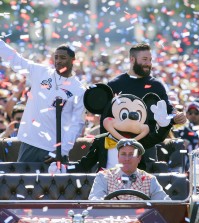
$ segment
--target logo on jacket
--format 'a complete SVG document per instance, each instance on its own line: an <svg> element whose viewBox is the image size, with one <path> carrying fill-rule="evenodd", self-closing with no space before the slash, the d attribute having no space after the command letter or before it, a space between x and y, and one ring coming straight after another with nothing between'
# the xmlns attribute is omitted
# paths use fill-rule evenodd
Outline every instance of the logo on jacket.
<svg viewBox="0 0 199 223"><path fill-rule="evenodd" d="M43 80L41 83L41 84L43 87L44 88L48 89L49 91L52 87L52 83L51 85L52 79L50 78L47 80Z"/></svg>
<svg viewBox="0 0 199 223"><path fill-rule="evenodd" d="M73 96L73 94L69 91L65 89L61 88L59 89L63 90L66 94L68 99L69 98Z"/></svg>

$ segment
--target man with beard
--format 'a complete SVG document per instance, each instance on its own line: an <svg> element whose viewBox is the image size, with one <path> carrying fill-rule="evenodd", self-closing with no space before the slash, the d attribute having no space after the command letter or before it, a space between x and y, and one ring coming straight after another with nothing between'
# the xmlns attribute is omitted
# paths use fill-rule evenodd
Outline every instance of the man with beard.
<svg viewBox="0 0 199 223"><path fill-rule="evenodd" d="M138 43L140 44L133 45L129 51L130 67L129 72L125 73L119 75L107 83L112 89L114 94L120 94L118 93L127 94L132 94L137 96L142 99L147 93L154 93L158 95L160 99L165 101L167 105L167 113L170 114L174 113L175 114L173 118L173 123L178 124L184 124L186 121L186 117L183 112L179 112L173 108L169 101L164 85L158 80L154 77L150 75L152 67L152 60L151 49L149 45L144 43ZM155 123L149 123L150 130L155 132ZM103 125L101 125L101 132L104 132Z"/></svg>
<svg viewBox="0 0 199 223"><path fill-rule="evenodd" d="M56 147L61 143L61 155L67 159L69 152L72 148L76 139L82 132L84 124L84 116L85 110L83 102L83 98L85 90L81 83L74 74L73 70L73 63L75 59L75 53L68 45L62 45L57 48L54 55L54 62L55 68L48 65L38 64L24 58L11 47L0 39L0 56L4 61L9 62L12 69L16 72L23 73L29 81L31 87L25 109L21 121L17 137L22 143L19 151L18 162L45 162L47 163L52 161L56 151ZM61 117L61 142L57 142L56 137L56 100L58 97L61 101L62 110Z"/></svg>
<svg viewBox="0 0 199 223"><path fill-rule="evenodd" d="M127 73L120 74L111 80L107 83L112 89L114 94L120 94L118 93L127 94L132 94L137 96L142 99L147 93L154 93L158 95L160 99L165 101L167 105L167 114L171 114L170 117L172 118L171 123L174 124L182 124L186 123L186 117L183 112L179 112L173 107L169 101L164 85L158 80L154 77L150 75L152 67L152 60L151 49L149 45L144 43L138 43L140 44L133 45L129 51L130 67ZM145 148L147 152L146 152L142 158L142 163L150 163L152 158L151 159L151 154L156 154L155 142L154 146L150 148ZM148 123L151 133L156 131L157 129L156 123L152 117L152 112L148 117ZM100 132L102 133L106 132L103 126L103 113L100 120ZM166 134L161 137L165 138ZM150 103L153 104L153 102Z"/></svg>

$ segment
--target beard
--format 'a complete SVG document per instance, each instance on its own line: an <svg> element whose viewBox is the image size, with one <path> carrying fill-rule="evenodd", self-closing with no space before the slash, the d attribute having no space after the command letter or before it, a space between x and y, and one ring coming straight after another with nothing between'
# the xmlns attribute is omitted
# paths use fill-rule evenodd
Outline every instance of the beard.
<svg viewBox="0 0 199 223"><path fill-rule="evenodd" d="M146 72L143 68L143 65L137 63L137 61L135 58L135 64L134 62L133 70L135 73L136 74L141 77L146 77L150 75L151 71L151 66L144 66L148 68L149 68Z"/></svg>

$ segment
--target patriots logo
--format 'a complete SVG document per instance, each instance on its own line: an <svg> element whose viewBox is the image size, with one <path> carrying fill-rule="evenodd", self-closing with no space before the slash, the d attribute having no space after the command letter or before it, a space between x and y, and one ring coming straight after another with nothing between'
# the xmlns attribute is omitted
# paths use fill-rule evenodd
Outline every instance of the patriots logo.
<svg viewBox="0 0 199 223"><path fill-rule="evenodd" d="M43 87L49 90L52 88L52 83L51 85L52 79L50 78L47 80L43 80L41 83L42 86L45 86Z"/></svg>
<svg viewBox="0 0 199 223"><path fill-rule="evenodd" d="M74 95L69 91L65 89L61 88L59 88L65 92L68 98L72 97Z"/></svg>

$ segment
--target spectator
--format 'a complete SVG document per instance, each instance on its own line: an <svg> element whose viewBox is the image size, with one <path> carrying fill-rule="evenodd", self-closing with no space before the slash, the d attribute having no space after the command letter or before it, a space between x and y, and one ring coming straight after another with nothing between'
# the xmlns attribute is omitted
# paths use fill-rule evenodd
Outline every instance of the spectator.
<svg viewBox="0 0 199 223"><path fill-rule="evenodd" d="M179 138L180 137L188 141L188 145L187 146L188 152L190 152L195 149L199 144L199 103L197 102L193 102L189 104L187 108L186 114L188 121L185 126L182 127L178 129L177 133Z"/></svg>
<svg viewBox="0 0 199 223"><path fill-rule="evenodd" d="M75 53L68 45L61 45L56 49L54 57L55 68L37 63L26 59L21 56L12 48L1 40L0 41L0 55L4 61L9 62L12 69L16 72L22 71L30 81L31 89L29 93L27 103L23 115L20 127L18 133L18 139L22 142L19 153L18 160L20 162L50 162L55 159L49 155L49 152L55 152L57 143L56 140L56 120L55 103L57 98L61 98L63 103L62 115L61 119L62 123L61 147L61 155L67 157L70 150L71 150L76 139L82 131L84 124L84 118L83 120L84 112L83 97L85 89L77 79L73 72L73 63L75 59Z"/></svg>
<svg viewBox="0 0 199 223"><path fill-rule="evenodd" d="M7 121L5 115L6 114L5 111L4 107L1 105L0 106L0 133L4 132L6 128L7 124Z"/></svg>
<svg viewBox="0 0 199 223"><path fill-rule="evenodd" d="M190 123L191 123L195 126L199 125L199 102L194 102L190 104L187 109L187 117Z"/></svg>
<svg viewBox="0 0 199 223"><path fill-rule="evenodd" d="M7 102L5 106L5 109L8 115L8 118L11 118L13 110L13 107L18 103L22 103L26 104L27 100L27 95L23 94L23 92L27 91L26 88L26 81L24 77L13 90L11 95L12 96L8 97Z"/></svg>
<svg viewBox="0 0 199 223"><path fill-rule="evenodd" d="M93 136L100 134L100 116L96 114L93 114L89 112L87 112L86 120L86 124L84 132L85 137L86 136L90 135L90 136L94 135Z"/></svg>
<svg viewBox="0 0 199 223"><path fill-rule="evenodd" d="M22 116L24 111L25 105L21 104L18 104L14 106L12 112L11 117L11 121L6 128L5 131L0 134L0 138L11 137L16 137L18 132L19 127Z"/></svg>
<svg viewBox="0 0 199 223"><path fill-rule="evenodd" d="M140 143L133 139L122 139L117 143L118 155L118 161L121 167L101 171L97 174L92 187L89 197L90 200L100 199L104 199L104 197L113 192L120 189L129 189L138 190L148 196L153 200L170 200L170 198L164 191L162 187L158 182L155 176L151 175L144 171L139 170L137 167L141 159L141 157L145 151L143 147ZM126 195L121 196L122 200L141 199L133 196Z"/></svg>

